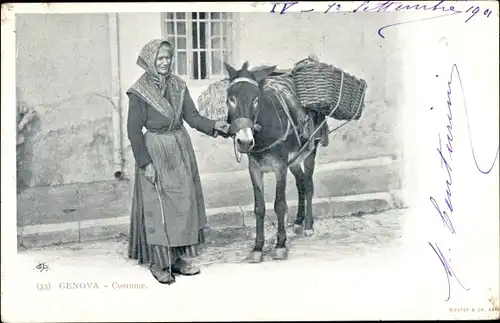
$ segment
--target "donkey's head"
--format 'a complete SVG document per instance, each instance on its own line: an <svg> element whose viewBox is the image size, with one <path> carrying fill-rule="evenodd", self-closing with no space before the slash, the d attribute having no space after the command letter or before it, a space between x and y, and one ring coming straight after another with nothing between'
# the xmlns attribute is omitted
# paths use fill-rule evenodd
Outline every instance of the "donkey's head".
<svg viewBox="0 0 500 323"><path fill-rule="evenodd" d="M224 63L226 70L228 71L230 83L227 92L227 96L228 116L227 121L230 125L230 133L235 135L235 143L237 148L240 153L248 153L253 147L255 143L253 132L255 128L258 114L260 110L261 98L260 83L274 71L277 66L265 67L250 71L248 69L248 62L245 62L239 71L226 63Z"/></svg>

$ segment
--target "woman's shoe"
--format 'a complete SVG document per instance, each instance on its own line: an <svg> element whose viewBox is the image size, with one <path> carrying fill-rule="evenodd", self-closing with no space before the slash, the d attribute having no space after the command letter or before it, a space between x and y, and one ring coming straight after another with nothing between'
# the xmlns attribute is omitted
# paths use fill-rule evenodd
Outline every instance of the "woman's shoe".
<svg viewBox="0 0 500 323"><path fill-rule="evenodd" d="M151 264L150 269L150 270L152 274L158 282L169 285L175 282L175 278L170 272L168 269L164 270L159 269Z"/></svg>
<svg viewBox="0 0 500 323"><path fill-rule="evenodd" d="M200 273L201 271L199 267L197 267L186 261L181 259L179 259L173 264L172 265L172 273L188 276L196 275Z"/></svg>

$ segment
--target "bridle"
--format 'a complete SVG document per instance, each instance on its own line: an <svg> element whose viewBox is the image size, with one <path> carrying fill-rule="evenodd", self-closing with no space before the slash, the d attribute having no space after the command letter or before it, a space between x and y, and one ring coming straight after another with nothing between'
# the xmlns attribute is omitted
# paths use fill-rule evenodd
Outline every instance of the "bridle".
<svg viewBox="0 0 500 323"><path fill-rule="evenodd" d="M242 129L247 127L255 131L260 131L262 128L257 122L260 110L260 104L252 120L242 117L231 120L231 124L229 130L230 135L233 139L233 148L236 160L239 164L241 161L241 152L238 157L238 152L236 146L236 140L235 136L238 131ZM254 146L246 153L258 153L263 152L270 149L274 147L285 140L288 136L290 132L291 127L290 122L287 117L287 125L285 133L278 139L270 145L265 147L258 150L253 150ZM228 91L233 85L243 82L251 84L259 88L259 83L256 81L247 77L238 77L231 81L228 87Z"/></svg>

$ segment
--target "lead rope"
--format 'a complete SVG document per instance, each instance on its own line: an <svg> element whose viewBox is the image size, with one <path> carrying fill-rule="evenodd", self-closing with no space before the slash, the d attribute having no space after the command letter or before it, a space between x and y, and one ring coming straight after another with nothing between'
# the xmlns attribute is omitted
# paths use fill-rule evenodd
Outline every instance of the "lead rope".
<svg viewBox="0 0 500 323"><path fill-rule="evenodd" d="M236 146L236 140L234 136L233 139L233 148L235 156L237 163L241 163L241 155L242 155L240 152L238 157L238 152Z"/></svg>
<svg viewBox="0 0 500 323"><path fill-rule="evenodd" d="M365 87L362 94L361 99L355 114L353 114L353 115L350 119L346 121L342 124L330 131L329 132L328 134L330 134L335 131L342 127L348 123L352 121L359 112L363 103L364 97L366 91L366 87Z"/></svg>
<svg viewBox="0 0 500 323"><path fill-rule="evenodd" d="M336 103L335 108L332 109L328 115L315 130L309 137L307 141L306 142L295 155L288 163L288 165L290 165L294 163L301 154L306 148L310 142L310 141L314 139L314 137L318 131L322 128L327 121L327 120L338 108L341 101L342 95L342 91L344 79L344 72L343 74L342 72L341 77L339 96Z"/></svg>

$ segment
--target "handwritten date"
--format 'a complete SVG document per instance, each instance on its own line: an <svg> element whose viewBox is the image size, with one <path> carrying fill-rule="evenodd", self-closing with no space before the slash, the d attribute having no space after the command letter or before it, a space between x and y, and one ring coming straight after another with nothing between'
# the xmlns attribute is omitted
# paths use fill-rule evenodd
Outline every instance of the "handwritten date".
<svg viewBox="0 0 500 323"><path fill-rule="evenodd" d="M428 12L443 13L440 15L426 18L400 22L383 26L378 30L378 34L381 38L385 38L383 31L388 28L410 23L423 21L433 19L447 17L453 15L461 14L465 16L465 23L468 23L473 18L482 14L483 17L490 18L494 11L487 8L482 8L476 5L471 5L461 8L457 7L458 3L444 0L439 1L432 1L421 3L398 1L364 1L360 4L355 4L352 8L350 2L342 3L334 2L326 5L321 11L326 14L330 12L341 11L353 13L360 12ZM297 6L299 3L297 0L290 2L272 2L271 13L278 13L283 15L293 8L298 10ZM309 5L299 10L301 12L312 12L316 10Z"/></svg>

